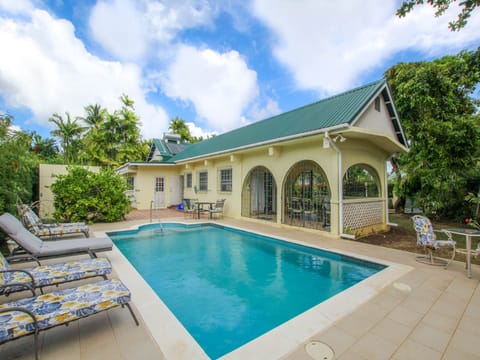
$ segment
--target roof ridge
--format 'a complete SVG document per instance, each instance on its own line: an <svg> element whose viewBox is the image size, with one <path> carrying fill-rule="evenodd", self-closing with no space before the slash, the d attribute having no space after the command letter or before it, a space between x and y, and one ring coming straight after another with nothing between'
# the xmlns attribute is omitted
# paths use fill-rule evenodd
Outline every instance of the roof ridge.
<svg viewBox="0 0 480 360"><path fill-rule="evenodd" d="M296 134L303 134L344 124L350 123L355 120L359 113L371 100L374 95L385 86L386 82L384 78L364 85L302 106L231 130L195 144L185 151L174 155L173 161L180 160L243 147L280 139L290 138Z"/></svg>
<svg viewBox="0 0 480 360"><path fill-rule="evenodd" d="M387 82L385 78L380 79L353 89L348 90L338 94L330 96L326 98L318 100L314 102L277 114L258 121L255 121L246 125L239 127L217 135L218 136L222 136L228 134L241 128L247 128L255 125L259 123L265 122L287 114L311 107L323 102L347 95L347 94L356 92L368 87L378 84ZM213 136L212 138L204 140L204 142L214 138Z"/></svg>

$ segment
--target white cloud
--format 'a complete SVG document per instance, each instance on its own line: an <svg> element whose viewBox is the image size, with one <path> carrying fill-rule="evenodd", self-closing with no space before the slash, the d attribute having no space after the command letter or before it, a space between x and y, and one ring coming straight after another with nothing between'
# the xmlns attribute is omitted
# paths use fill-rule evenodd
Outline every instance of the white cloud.
<svg viewBox="0 0 480 360"><path fill-rule="evenodd" d="M201 50L188 46L180 46L175 59L162 75L161 81L163 90L167 96L193 103L197 114L204 119L209 127L222 132L238 126L242 113L258 95L257 77L255 71L249 69L243 58L235 51L230 51L222 54L209 49Z"/></svg>
<svg viewBox="0 0 480 360"><path fill-rule="evenodd" d="M140 58L144 55L147 49L147 33L144 24L145 20L143 15L133 2L126 0L116 0L112 1L100 1L93 7L89 21L92 34L95 40L103 46L108 52L121 59L126 60L132 60Z"/></svg>
<svg viewBox="0 0 480 360"><path fill-rule="evenodd" d="M205 132L202 128L197 126L195 123L191 122L186 122L185 124L188 126L190 133L193 137L198 137L196 138L203 137L201 138L206 139L211 136L218 133L214 132Z"/></svg>
<svg viewBox="0 0 480 360"><path fill-rule="evenodd" d="M445 16L435 18L433 9L429 6L420 6L405 18L399 19L395 14L398 2L379 0L355 1L348 0L330 1L304 0L300 2L269 0L255 0L252 5L253 13L271 29L274 39L273 51L278 60L291 70L298 87L302 89L313 89L322 94L336 92L347 89L357 84L365 73L381 65L399 51L406 50L415 50L429 55L444 54L446 49L453 51L459 51L469 44L477 44L480 37L480 17L472 16L467 27L459 32L453 33L448 30L447 23L455 17L459 9L454 5Z"/></svg>
<svg viewBox="0 0 480 360"><path fill-rule="evenodd" d="M163 42L167 42L173 39L177 33L185 29L193 28L201 26L209 26L214 16L219 12L215 2L210 2L206 0L186 0L182 1L174 0L155 1L145 0L145 16L147 20L147 25L150 29L154 39Z"/></svg>
<svg viewBox="0 0 480 360"><path fill-rule="evenodd" d="M279 106L278 102L270 98L266 98L266 104L262 107L257 104L255 104L252 108L250 112L250 116L252 117L254 121L262 120L278 114L282 112Z"/></svg>
<svg viewBox="0 0 480 360"><path fill-rule="evenodd" d="M89 21L90 29L94 39L106 50L111 54L122 60L142 60L152 46L162 46L173 40L178 33L185 29L201 26L209 26L212 19L218 11L214 5L205 0L189 0L185 1L169 0L159 1L143 0L139 1L127 0L104 0L98 2L92 9ZM161 50L169 50L165 48Z"/></svg>
<svg viewBox="0 0 480 360"><path fill-rule="evenodd" d="M32 4L29 0L0 0L0 9L5 11L11 14L29 14L34 8Z"/></svg>
<svg viewBox="0 0 480 360"><path fill-rule="evenodd" d="M163 109L148 104L145 99L145 93L141 86L142 81L140 67L132 65L103 61L87 52L82 42L75 37L73 25L69 22L52 18L46 11L36 10L32 13L30 21L25 22L3 19L0 23L0 47L3 51L0 57L0 94L4 99L7 106L15 108L29 108L33 113L35 122L46 125L50 116L55 112L62 114L67 111L73 115L83 115L83 107L89 104L98 103L112 111L120 107L119 97L124 93L134 100L137 114L141 117L143 124L142 132L150 137L159 136L168 125L168 118Z"/></svg>

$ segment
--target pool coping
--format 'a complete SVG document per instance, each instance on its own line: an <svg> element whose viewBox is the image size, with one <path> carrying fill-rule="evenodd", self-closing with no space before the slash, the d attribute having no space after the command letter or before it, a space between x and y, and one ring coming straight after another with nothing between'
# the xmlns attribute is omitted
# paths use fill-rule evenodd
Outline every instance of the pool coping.
<svg viewBox="0 0 480 360"><path fill-rule="evenodd" d="M277 359L289 354L316 334L332 325L341 318L349 314L375 296L379 294L381 290L413 269L409 266L350 252L324 248L311 243L252 230L232 225L224 225L230 228L249 232L305 246L348 256L389 266L359 283L302 313L273 329L263 335L224 355L219 359L228 360L251 358ZM166 358L182 359L210 359L200 346L177 319L174 315L118 249L115 245L113 251L108 255L118 276L132 292L132 300L144 320L146 325ZM134 230L151 223L147 223L116 231ZM167 222L188 225L192 223L171 220ZM213 222L205 221L197 224L208 224L219 225ZM97 236L106 236L106 232L96 232Z"/></svg>

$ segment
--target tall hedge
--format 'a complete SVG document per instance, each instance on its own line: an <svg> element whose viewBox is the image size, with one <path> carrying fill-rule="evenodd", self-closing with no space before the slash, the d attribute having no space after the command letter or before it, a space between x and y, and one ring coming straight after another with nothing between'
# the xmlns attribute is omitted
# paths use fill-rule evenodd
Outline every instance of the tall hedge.
<svg viewBox="0 0 480 360"><path fill-rule="evenodd" d="M126 214L129 210L129 202L124 194L127 189L125 180L109 169L103 169L98 173L90 171L82 167L68 167L68 174L57 176L57 180L52 184L51 189L54 195L54 203L55 209L54 216L58 221L69 222L76 222L81 221L90 222L111 222L123 220Z"/></svg>

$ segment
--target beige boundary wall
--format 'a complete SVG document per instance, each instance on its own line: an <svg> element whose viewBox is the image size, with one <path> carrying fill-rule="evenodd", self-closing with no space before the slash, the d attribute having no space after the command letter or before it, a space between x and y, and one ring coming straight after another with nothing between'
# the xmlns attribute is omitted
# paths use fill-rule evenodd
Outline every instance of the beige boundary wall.
<svg viewBox="0 0 480 360"><path fill-rule="evenodd" d="M51 218L54 211L54 197L52 191L51 193L50 187L56 180L56 175L64 175L68 173L67 169L68 165L48 164L39 164L39 201L40 205L39 210L39 214L41 218ZM91 171L98 172L100 171L100 167L94 166L88 166L84 167Z"/></svg>

